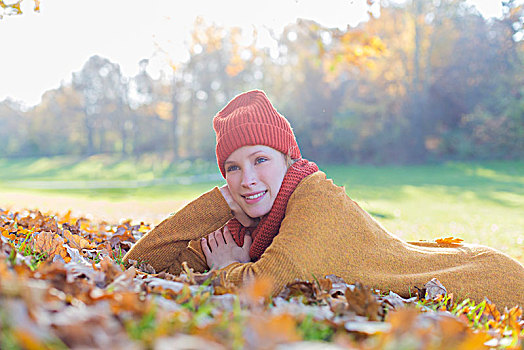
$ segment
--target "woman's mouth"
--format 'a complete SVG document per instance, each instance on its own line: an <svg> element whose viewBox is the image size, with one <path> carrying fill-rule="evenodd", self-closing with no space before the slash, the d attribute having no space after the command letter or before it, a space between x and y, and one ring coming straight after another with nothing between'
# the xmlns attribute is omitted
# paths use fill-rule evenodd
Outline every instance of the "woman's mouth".
<svg viewBox="0 0 524 350"><path fill-rule="evenodd" d="M247 204L253 204L258 202L263 199L266 193L267 193L267 189L266 191L257 192L255 193L251 193L247 195L243 195L244 198Z"/></svg>

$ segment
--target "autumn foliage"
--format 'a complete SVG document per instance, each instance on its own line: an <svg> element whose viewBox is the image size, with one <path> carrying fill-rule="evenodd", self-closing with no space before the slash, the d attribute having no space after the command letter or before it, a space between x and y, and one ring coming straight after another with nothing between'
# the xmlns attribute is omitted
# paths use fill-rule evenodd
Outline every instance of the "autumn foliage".
<svg viewBox="0 0 524 350"><path fill-rule="evenodd" d="M277 30L262 26L244 29L198 17L189 29L186 45L175 42L180 33L166 33L168 42L154 42L156 51L138 62L138 74L128 77L118 63L97 55L91 57L71 76L55 77L64 81L61 85L44 93L41 103L30 109L15 100L0 101L0 157L37 157L60 155L87 156L110 153L124 155L173 154L174 159L213 158L215 144L211 118L231 99L239 93L253 89L264 89L280 113L288 118L300 143L301 152L310 159L337 163L408 164L438 161L524 159L524 89L524 23L524 4L520 0L488 1L501 5L501 18L483 18L468 0L413 1L374 1L380 13L355 27L337 28L309 19L300 19ZM0 1L0 21L13 21L6 16L20 15L20 0ZM114 15L116 29L127 11ZM164 13L174 21L182 13ZM160 65L163 72L159 77L151 73ZM180 52L186 57L182 62L175 57L174 52ZM338 11L328 3L322 4L334 14ZM344 18L344 12L333 17ZM40 1L34 1L36 11Z"/></svg>
<svg viewBox="0 0 524 350"><path fill-rule="evenodd" d="M151 226L144 223L133 225L128 221L115 225L71 216L71 212L61 215L36 211L12 212L0 209L0 348L52 349L59 348L154 348L265 349L307 346L306 342L329 342L333 348L381 349L386 348L419 349L445 349L520 348L524 340L522 308L499 309L487 299L477 304L468 300L454 301L452 294L436 278L422 286L413 286L413 298L405 299L392 292L374 290L359 283L350 284L336 276L312 276L310 281L297 281L288 285L277 298L270 296L271 280L257 280L238 288L230 284L216 271L198 275L184 265L185 272L178 276L155 271L148 263L137 261L130 266L123 265L122 256ZM437 243L452 245L461 243L457 239L447 238Z"/></svg>

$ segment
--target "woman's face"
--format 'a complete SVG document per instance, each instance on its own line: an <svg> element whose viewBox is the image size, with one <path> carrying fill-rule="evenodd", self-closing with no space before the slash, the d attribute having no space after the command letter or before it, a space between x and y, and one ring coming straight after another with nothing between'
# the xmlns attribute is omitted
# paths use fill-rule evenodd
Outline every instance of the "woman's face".
<svg viewBox="0 0 524 350"><path fill-rule="evenodd" d="M249 217L256 218L261 217L269 212L279 191L284 177L287 171L287 166L284 154L270 147L261 145L254 145L252 146L244 146L234 151L225 161L226 181L233 198Z"/></svg>

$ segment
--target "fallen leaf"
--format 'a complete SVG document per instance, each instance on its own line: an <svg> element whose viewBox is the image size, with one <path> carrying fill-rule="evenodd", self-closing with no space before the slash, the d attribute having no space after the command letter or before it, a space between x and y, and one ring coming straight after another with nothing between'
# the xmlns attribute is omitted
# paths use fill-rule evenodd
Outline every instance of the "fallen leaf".
<svg viewBox="0 0 524 350"><path fill-rule="evenodd" d="M447 294L447 290L437 278L434 278L427 282L424 287L426 291L425 298L425 299L429 299L432 300L441 295L443 296Z"/></svg>
<svg viewBox="0 0 524 350"><path fill-rule="evenodd" d="M286 285L279 295L281 298L287 299L293 297L303 296L306 300L306 302L311 303L317 301L318 287L314 284L308 281L301 281L297 280L297 281L289 283Z"/></svg>
<svg viewBox="0 0 524 350"><path fill-rule="evenodd" d="M328 275L325 277L331 281L331 289L329 290L329 294L333 297L335 297L339 295L345 295L345 292L348 287L347 283L341 278L337 276L333 275Z"/></svg>
<svg viewBox="0 0 524 350"><path fill-rule="evenodd" d="M352 290L349 288L346 290L345 295L348 305L348 310L355 312L357 315L362 316L368 317L369 320L374 321L378 319L379 314L380 304L372 293L372 291L370 288L363 285L359 282L357 282L354 289Z"/></svg>
<svg viewBox="0 0 524 350"><path fill-rule="evenodd" d="M269 278L257 278L250 281L243 286L241 293L252 303L258 303L265 300L268 300L271 294L273 286L273 281Z"/></svg>
<svg viewBox="0 0 524 350"><path fill-rule="evenodd" d="M62 231L62 233L63 237L67 240L69 245L73 248L75 248L79 250L81 250L85 248L90 249L94 248L94 245L92 244L86 239L77 234L73 234L68 230L66 229Z"/></svg>
<svg viewBox="0 0 524 350"><path fill-rule="evenodd" d="M296 321L293 316L283 313L283 314L264 316L266 315L260 315L252 314L249 323L250 327L254 332L254 338L247 338L247 348L259 348L269 349L274 348L276 344L297 341L301 339L296 329Z"/></svg>
<svg viewBox="0 0 524 350"><path fill-rule="evenodd" d="M168 289L173 291L173 292L177 293L181 292L185 284L181 282L174 281L170 281L155 277L149 277L144 280L152 290L154 292L158 290L164 290Z"/></svg>
<svg viewBox="0 0 524 350"><path fill-rule="evenodd" d="M389 305L392 309L398 309L403 307L408 304L413 304L417 299L417 297L413 297L408 299L405 299L401 297L397 294L392 291L390 291L388 295L383 297L379 298L379 301L381 301L383 305L385 304Z"/></svg>
<svg viewBox="0 0 524 350"><path fill-rule="evenodd" d="M448 238L440 238L435 240L435 241L439 246L446 247L457 247L462 245L461 242L463 242L463 239L451 237L446 237Z"/></svg>
<svg viewBox="0 0 524 350"><path fill-rule="evenodd" d="M136 269L133 267L131 267L124 272L120 271L120 273L107 287L107 289L116 292L124 291L133 290L138 287L139 289L140 285L138 283L134 283L134 279L136 275Z"/></svg>
<svg viewBox="0 0 524 350"><path fill-rule="evenodd" d="M55 255L59 255L67 262L71 259L68 257L66 249L63 247L64 241L62 237L57 234L50 232L44 232L46 231L35 234L33 238L33 245L32 249L36 252L45 254L46 258L52 260Z"/></svg>
<svg viewBox="0 0 524 350"><path fill-rule="evenodd" d="M100 270L104 273L105 279L105 284L104 286L100 286L98 287L103 287L106 285L111 283L121 275L123 274L122 268L118 265L110 258L107 255L100 263ZM136 271L133 267L133 277L135 276L136 272Z"/></svg>

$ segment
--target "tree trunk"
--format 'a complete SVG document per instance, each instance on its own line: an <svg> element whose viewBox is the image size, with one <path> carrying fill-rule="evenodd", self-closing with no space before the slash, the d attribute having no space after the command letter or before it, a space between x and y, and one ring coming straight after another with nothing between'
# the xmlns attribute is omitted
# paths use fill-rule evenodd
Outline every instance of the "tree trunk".
<svg viewBox="0 0 524 350"><path fill-rule="evenodd" d="M176 160L179 156L179 139L178 130L179 108L177 99L176 82L175 78L173 78L172 87L172 96L171 100L172 106L172 124L171 128L172 136L172 143L173 153Z"/></svg>
<svg viewBox="0 0 524 350"><path fill-rule="evenodd" d="M85 128L87 141L86 150L86 154L90 156L94 154L93 134L94 134L92 118L92 116L88 114L86 110L84 110L84 116L85 114L84 123Z"/></svg>

